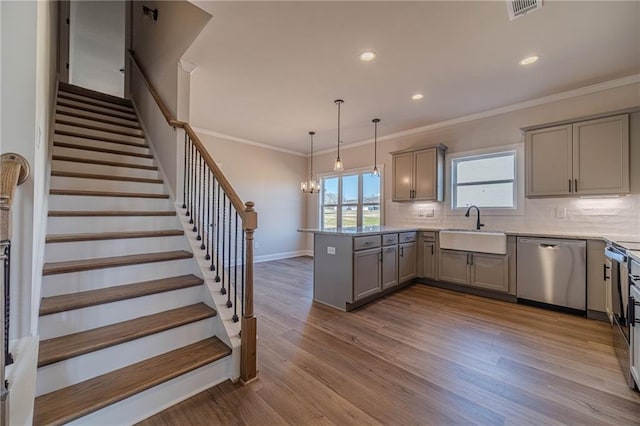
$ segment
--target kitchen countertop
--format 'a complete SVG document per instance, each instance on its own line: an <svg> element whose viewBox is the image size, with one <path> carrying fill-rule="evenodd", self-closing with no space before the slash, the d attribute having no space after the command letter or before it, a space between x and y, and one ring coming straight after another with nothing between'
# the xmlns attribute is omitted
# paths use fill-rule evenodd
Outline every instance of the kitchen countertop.
<svg viewBox="0 0 640 426"><path fill-rule="evenodd" d="M608 242L612 242L626 248L625 243L640 243L640 235L595 233L577 232L567 232L523 231L484 230L479 232L503 232L511 236L521 236L547 238L586 239L597 240L604 240ZM404 227L381 226L375 227L360 227L340 228L318 229L299 229L298 232L304 232L318 234L353 236L362 236L393 232L429 231L436 232L447 230L451 230L450 228ZM636 251L636 256L640 257L640 251ZM467 231L474 231L471 228ZM455 229L457 231L464 229Z"/></svg>

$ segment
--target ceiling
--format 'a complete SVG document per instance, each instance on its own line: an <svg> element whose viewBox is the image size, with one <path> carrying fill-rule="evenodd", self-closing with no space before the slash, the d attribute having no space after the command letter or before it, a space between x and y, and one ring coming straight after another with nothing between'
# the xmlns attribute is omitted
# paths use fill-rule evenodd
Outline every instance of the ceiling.
<svg viewBox="0 0 640 426"><path fill-rule="evenodd" d="M198 65L191 79L191 121L194 127L302 153L309 152L308 130L316 130L316 150L335 147L337 112L334 99L343 98L341 138L345 144L371 139L373 134L372 118L380 118L379 137L640 72L640 2L545 1L543 8L513 21L509 20L505 1L441 2L267 2L196 2L213 17L183 58ZM369 48L378 55L372 62L361 62L358 55ZM539 54L539 62L525 67L518 64L521 58ZM418 92L425 94L421 101L411 101L411 95Z"/></svg>

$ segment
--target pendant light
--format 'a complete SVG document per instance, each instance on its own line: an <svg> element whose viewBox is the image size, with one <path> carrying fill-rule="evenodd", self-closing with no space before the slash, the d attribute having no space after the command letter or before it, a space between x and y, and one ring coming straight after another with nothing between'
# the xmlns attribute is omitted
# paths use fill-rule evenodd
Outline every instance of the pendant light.
<svg viewBox="0 0 640 426"><path fill-rule="evenodd" d="M314 130L307 133L310 135L311 151L310 169L309 180L301 183L301 189L303 193L314 193L320 191L320 186L319 182L313 179L313 137L315 134Z"/></svg>
<svg viewBox="0 0 640 426"><path fill-rule="evenodd" d="M340 142L341 144L340 137L340 109L341 105L344 101L340 99L334 101L338 107L337 134L337 157L334 166L334 171L340 171L344 170L344 166L340 157Z"/></svg>
<svg viewBox="0 0 640 426"><path fill-rule="evenodd" d="M374 124L374 167L372 172L375 176L379 176L379 171L377 168L377 126L380 121L379 117L372 120Z"/></svg>

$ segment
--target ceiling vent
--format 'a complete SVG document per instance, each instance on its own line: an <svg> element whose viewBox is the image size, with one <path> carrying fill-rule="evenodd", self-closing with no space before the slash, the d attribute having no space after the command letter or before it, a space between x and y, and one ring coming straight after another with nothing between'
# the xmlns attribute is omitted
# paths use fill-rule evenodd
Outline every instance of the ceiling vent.
<svg viewBox="0 0 640 426"><path fill-rule="evenodd" d="M522 16L532 11L542 8L542 0L507 0L508 13L511 21Z"/></svg>

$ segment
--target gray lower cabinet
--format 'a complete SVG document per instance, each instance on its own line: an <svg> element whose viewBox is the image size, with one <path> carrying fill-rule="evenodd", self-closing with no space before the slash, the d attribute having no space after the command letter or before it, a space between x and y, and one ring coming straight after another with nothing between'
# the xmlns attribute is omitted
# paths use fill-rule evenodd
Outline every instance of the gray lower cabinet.
<svg viewBox="0 0 640 426"><path fill-rule="evenodd" d="M462 251L450 250L440 250L439 257L439 280L447 282L480 288L493 291L504 292L509 292L509 256L483 253L474 253Z"/></svg>
<svg viewBox="0 0 640 426"><path fill-rule="evenodd" d="M424 241L423 244L422 266L423 268L422 277L426 278L435 279L437 278L436 269L436 251L435 242L429 241Z"/></svg>
<svg viewBox="0 0 640 426"><path fill-rule="evenodd" d="M358 251L353 253L354 265L353 300L356 301L381 291L381 248Z"/></svg>
<svg viewBox="0 0 640 426"><path fill-rule="evenodd" d="M417 248L415 240L414 242L401 244L399 246L399 282L402 283L416 277L417 275L417 265L416 261L417 257Z"/></svg>
<svg viewBox="0 0 640 426"><path fill-rule="evenodd" d="M387 246L382 248L382 289L390 288L398 284L398 245Z"/></svg>
<svg viewBox="0 0 640 426"><path fill-rule="evenodd" d="M604 252L606 245L604 241L594 240L587 240L587 315L591 317L596 316L601 313L604 318L604 313L608 311L607 306L607 286L610 282L611 278L611 271L608 267L606 258Z"/></svg>

